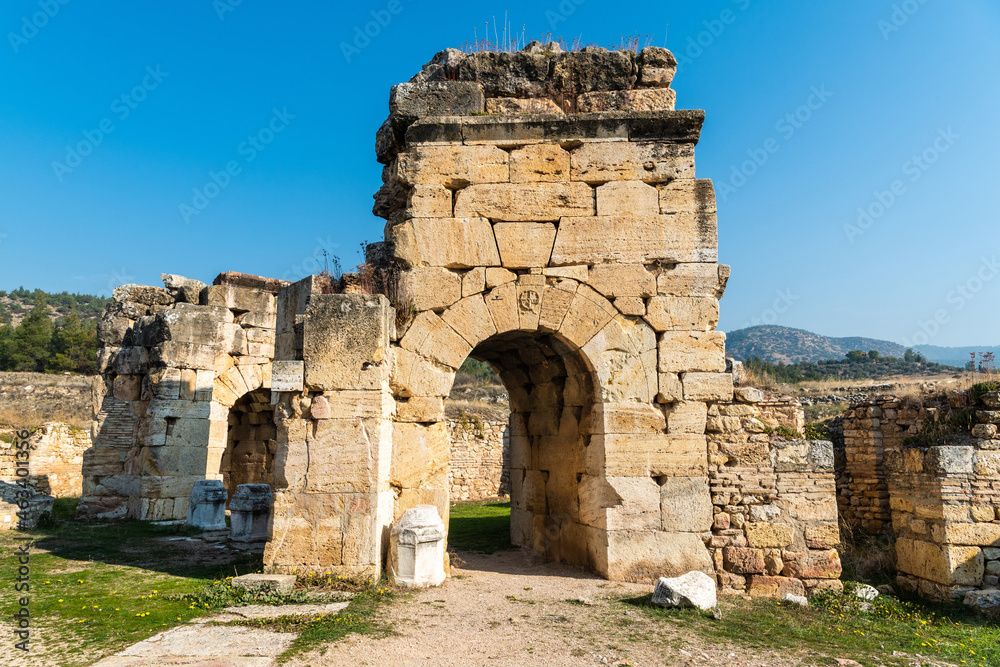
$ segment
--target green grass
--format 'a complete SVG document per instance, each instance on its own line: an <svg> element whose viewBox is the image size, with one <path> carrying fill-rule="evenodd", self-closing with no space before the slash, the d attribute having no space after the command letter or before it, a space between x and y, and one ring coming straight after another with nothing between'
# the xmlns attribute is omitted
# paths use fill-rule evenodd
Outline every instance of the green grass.
<svg viewBox="0 0 1000 667"><path fill-rule="evenodd" d="M686 627L709 641L735 642L747 648L770 650L795 650L841 658L851 658L865 665L910 665L911 661L892 657L893 650L959 664L993 666L1000 665L1000 627L981 617L972 615L960 605L941 605L920 601L907 601L881 596L866 611L857 600L847 596L814 597L811 608L772 600L746 601L740 598L724 598L720 599L721 621L696 610L668 610L652 607L648 596L624 602L638 606L651 617ZM835 664L834 659L816 658L816 664Z"/></svg>
<svg viewBox="0 0 1000 667"><path fill-rule="evenodd" d="M490 554L511 548L510 533L510 502L485 501L458 503L451 505L448 537L449 547L457 550Z"/></svg>

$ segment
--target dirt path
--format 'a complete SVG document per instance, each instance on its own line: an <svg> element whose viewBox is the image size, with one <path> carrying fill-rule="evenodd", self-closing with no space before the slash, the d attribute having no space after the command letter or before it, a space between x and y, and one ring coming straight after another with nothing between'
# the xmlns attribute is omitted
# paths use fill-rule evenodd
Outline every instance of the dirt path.
<svg viewBox="0 0 1000 667"><path fill-rule="evenodd" d="M599 664L620 665L709 665L781 667L817 664L808 654L756 654L737 647L714 645L669 624L656 621L623 601L650 593L648 586L607 582L570 567L546 563L528 551L515 550L493 555L464 555L466 564L452 569L452 577L442 587L419 591L389 607L385 618L394 625L395 635L381 639L355 635L328 647L324 655L314 651L288 663L295 666L374 665L506 666L542 664L550 666Z"/></svg>

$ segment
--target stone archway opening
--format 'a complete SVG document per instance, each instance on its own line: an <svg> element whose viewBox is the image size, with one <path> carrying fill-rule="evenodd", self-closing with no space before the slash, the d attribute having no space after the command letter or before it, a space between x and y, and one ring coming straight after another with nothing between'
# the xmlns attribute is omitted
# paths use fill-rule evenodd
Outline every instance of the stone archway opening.
<svg viewBox="0 0 1000 667"><path fill-rule="evenodd" d="M226 449L221 459L220 470L227 493L227 506L240 484L268 484L273 488L273 467L277 433L274 425L270 389L260 388L245 394L233 404L229 411Z"/></svg>
<svg viewBox="0 0 1000 667"><path fill-rule="evenodd" d="M507 471L510 492L510 538L512 544L539 552L548 559L593 569L588 544L592 538L581 514L581 490L587 487L586 479L597 461L588 461L592 413L595 397L593 376L580 352L554 335L540 332L513 331L493 336L476 346L469 357L489 364L499 376L509 396Z"/></svg>

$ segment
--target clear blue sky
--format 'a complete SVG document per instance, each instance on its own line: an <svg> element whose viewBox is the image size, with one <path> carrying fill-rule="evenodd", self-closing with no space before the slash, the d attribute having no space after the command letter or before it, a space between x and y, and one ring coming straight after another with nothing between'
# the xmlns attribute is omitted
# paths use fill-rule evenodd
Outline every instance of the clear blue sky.
<svg viewBox="0 0 1000 667"><path fill-rule="evenodd" d="M210 280L223 269L294 279L314 268L316 249L325 247L349 267L357 263L359 242L382 239L382 222L369 212L381 175L373 150L375 131L386 116L389 86L413 75L438 49L461 45L505 13L531 36L548 32L605 45L636 32L672 49L684 62L676 79L679 108L705 108L708 117L698 152L698 176L715 180L719 198L720 259L733 267L719 328L730 331L758 321L798 327L829 335L862 335L904 342L955 345L1000 344L1000 268L982 262L1000 254L998 167L1000 151L1000 9L993 0L845 0L835 3L746 0L614 3L597 0L448 4L395 0L347 3L192 0L177 2L7 0L0 12L0 289L23 287L105 294L119 282L158 284L160 271ZM368 45L345 57L344 48L374 15L386 23ZM238 170L210 201L195 201L195 194L231 163ZM95 144L85 157L66 154L81 142ZM186 222L178 207L208 204ZM859 207L872 215L858 224Z"/></svg>

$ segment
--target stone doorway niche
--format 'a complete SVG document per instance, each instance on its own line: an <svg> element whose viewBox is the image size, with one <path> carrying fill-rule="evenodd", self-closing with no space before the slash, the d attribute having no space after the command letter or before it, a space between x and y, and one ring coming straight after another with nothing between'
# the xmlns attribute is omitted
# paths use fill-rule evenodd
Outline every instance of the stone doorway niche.
<svg viewBox="0 0 1000 667"><path fill-rule="evenodd" d="M588 461L591 415L595 398L593 375L580 352L554 335L538 332L512 331L491 337L474 348L470 357L490 364L500 377L509 395L510 413L508 430L511 515L511 540L514 545L529 548L552 560L593 569L587 541L593 537L582 521L580 495L590 476L600 476L602 471L590 469L604 462L599 459Z"/></svg>
<svg viewBox="0 0 1000 667"><path fill-rule="evenodd" d="M273 409L270 389L260 388L243 395L230 409L228 419L227 445L221 461L220 470L228 496L227 505L240 484L268 484L273 488L273 466L275 449L276 429L273 420Z"/></svg>

